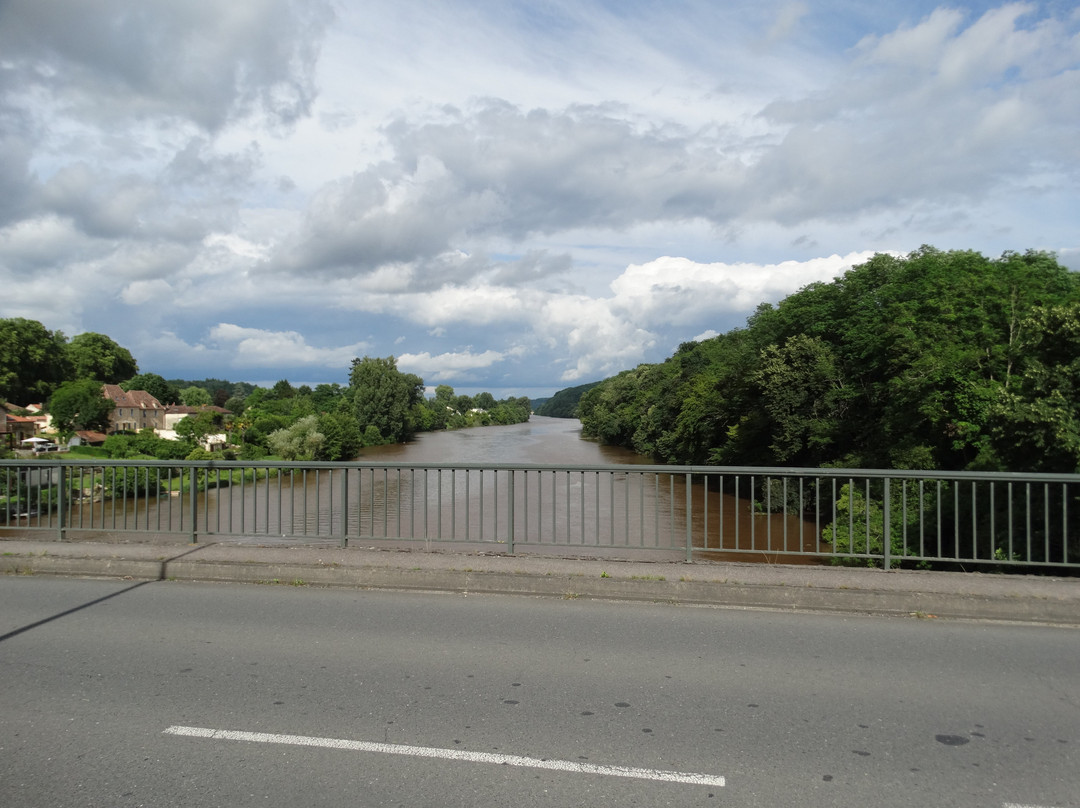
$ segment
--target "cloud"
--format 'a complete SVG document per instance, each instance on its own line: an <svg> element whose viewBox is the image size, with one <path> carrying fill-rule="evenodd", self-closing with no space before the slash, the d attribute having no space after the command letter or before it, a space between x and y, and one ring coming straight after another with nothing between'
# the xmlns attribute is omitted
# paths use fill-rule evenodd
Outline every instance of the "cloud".
<svg viewBox="0 0 1080 808"><path fill-rule="evenodd" d="M907 251L925 243L992 253L1048 245L1075 266L1080 94L1080 17L1051 5L1009 3L975 8L773 0L734 10L724 3L657 4L581 2L478 4L267 0L165 2L8 0L0 15L0 317L31 316L70 334L101 330L133 349L145 370L247 378L341 374L355 355L402 353L424 375L477 387L550 386L586 381L663 358L679 343L741 325L753 309L880 251Z"/></svg>
<svg viewBox="0 0 1080 808"><path fill-rule="evenodd" d="M863 39L848 59L845 77L803 97L767 103L757 120L772 129L770 138L753 137L750 122L692 129L665 120L642 125L631 108L612 103L526 108L495 97L399 116L382 130L389 158L323 188L314 199L301 232L270 263L282 272L314 269L335 277L361 276L389 263L416 266L413 284L439 269L440 257L496 240L523 245L572 229L617 233L650 222L680 227L698 220L735 231L758 222L777 222L788 228L882 212L904 213L914 205L953 205L1009 190L1012 182L1030 172L1035 157L1075 174L1074 116L1061 119L1049 99L1030 100L1056 90L1080 100L1076 52L1068 27L1054 20L1022 28L1027 6L1013 5L986 12L965 28L961 12L940 9L913 27ZM793 23L809 12L798 2L782 9L778 20ZM1033 141L1031 124L1043 124Z"/></svg>
<svg viewBox="0 0 1080 808"><path fill-rule="evenodd" d="M611 283L614 293L613 307L629 320L644 325L668 324L680 325L698 322L722 312L747 312L763 302L775 302L813 282L831 280L853 266L867 261L874 253L867 251L843 256L835 255L802 262L790 261L768 265L753 264L697 263L684 258L664 257L643 265L632 265Z"/></svg>
<svg viewBox="0 0 1080 808"><path fill-rule="evenodd" d="M809 6L800 0L785 3L778 11L774 22L766 35L766 39L773 42L788 38L802 19L808 15L810 11Z"/></svg>
<svg viewBox="0 0 1080 808"><path fill-rule="evenodd" d="M335 369L348 366L353 359L362 354L369 347L363 342L345 346L322 348L309 345L301 334L291 331L271 331L262 329L243 327L228 323L221 323L210 329L209 338L216 350L227 353L233 357L231 362L234 366L263 368L309 366Z"/></svg>
<svg viewBox="0 0 1080 808"><path fill-rule="evenodd" d="M328 184L314 197L301 232L270 264L275 270L292 272L302 267L340 276L362 275L385 263L430 262L468 242L499 238L516 242L573 228L623 229L639 222L691 220L700 217L727 220L737 209L735 195L743 170L735 156L725 155L714 138L704 133L692 145L688 133L676 127L636 131L635 125L604 107L577 107L554 112L538 109L525 112L501 101L485 100L466 111L450 110L438 121L395 120L384 132L395 157L348 178Z"/></svg>
<svg viewBox="0 0 1080 808"><path fill-rule="evenodd" d="M292 123L308 112L315 96L314 73L320 34L333 17L324 2L291 3L286 0L239 0L225 4L211 0L187 0L181 4L164 0L142 0L136 7L125 0L101 0L92 4L76 0L9 0L0 11L0 47L14 82L27 92L40 88L81 118L99 123L152 116L189 120L207 131L217 130L233 119L258 112L279 123Z"/></svg>
<svg viewBox="0 0 1080 808"><path fill-rule="evenodd" d="M428 351L417 354L405 353L397 357L398 368L404 372L417 373L427 382L442 383L451 379L466 382L475 378L473 371L489 368L507 357L508 352L499 352L490 349L479 353L474 353L470 350L455 352L448 352L433 357Z"/></svg>

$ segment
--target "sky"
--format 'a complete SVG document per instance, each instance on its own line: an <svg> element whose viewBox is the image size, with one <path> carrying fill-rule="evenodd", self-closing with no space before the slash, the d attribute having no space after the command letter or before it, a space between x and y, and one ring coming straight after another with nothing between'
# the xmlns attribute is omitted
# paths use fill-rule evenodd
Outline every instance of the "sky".
<svg viewBox="0 0 1080 808"><path fill-rule="evenodd" d="M855 0L529 0L228 0L6 0L0 3L0 317L28 317L62 333L103 332L131 351L143 371L180 379L345 384L354 357L395 355L399 369L460 392L539 397L670 356L681 343L742 327L756 307L837 275L879 252L908 253L924 244L997 256L1006 250L1050 249L1064 265L1080 271L1080 12L1075 2L992 3Z"/></svg>

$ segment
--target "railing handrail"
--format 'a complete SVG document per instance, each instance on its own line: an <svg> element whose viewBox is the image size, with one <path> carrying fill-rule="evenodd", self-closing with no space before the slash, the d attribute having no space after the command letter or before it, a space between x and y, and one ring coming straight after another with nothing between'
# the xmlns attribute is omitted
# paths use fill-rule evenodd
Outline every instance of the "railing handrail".
<svg viewBox="0 0 1080 808"><path fill-rule="evenodd" d="M891 565L896 561L1080 568L1080 474L1007 472L635 464L530 464L526 463L236 460L217 459L181 460L49 457L0 461L0 526L55 531L61 541L71 531L154 531L187 534L193 543L201 535L264 535L333 538L346 547L350 537L368 540L497 542L510 552L524 546L682 550L688 562L697 551L781 557L806 556Z"/></svg>
<svg viewBox="0 0 1080 808"><path fill-rule="evenodd" d="M522 463L355 461L275 460L229 460L219 459L187 460L80 458L38 458L28 459L0 459L0 468L40 463L42 467L54 466L87 467L144 467L213 469L243 468L312 469L396 469L534 471L630 472L704 475L721 474L768 477L798 477L890 479L1035 482L1080 482L1080 473L969 471L794 467L641 464L566 464Z"/></svg>

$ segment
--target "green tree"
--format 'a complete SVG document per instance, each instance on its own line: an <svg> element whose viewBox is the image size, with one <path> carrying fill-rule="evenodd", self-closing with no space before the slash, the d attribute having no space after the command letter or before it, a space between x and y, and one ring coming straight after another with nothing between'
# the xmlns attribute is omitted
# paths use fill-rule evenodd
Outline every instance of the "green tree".
<svg viewBox="0 0 1080 808"><path fill-rule="evenodd" d="M75 379L91 379L106 384L117 384L134 376L138 371L137 363L130 352L105 335L93 332L85 332L72 338L67 347L67 356Z"/></svg>
<svg viewBox="0 0 1080 808"><path fill-rule="evenodd" d="M344 401L345 395L345 389L340 385L336 383L330 384L323 383L316 386L311 393L311 400L316 412L324 413L330 412L339 406Z"/></svg>
<svg viewBox="0 0 1080 808"><path fill-rule="evenodd" d="M104 397L101 383L88 379L82 379L77 381L67 382L61 385L49 400L49 411L52 416L54 425L63 437L67 438L77 430L86 429L106 431L109 425L109 416L115 405L111 400Z"/></svg>
<svg viewBox="0 0 1080 808"><path fill-rule="evenodd" d="M21 405L46 401L69 376L65 337L61 332L48 330L39 322L22 318L0 319L0 398Z"/></svg>
<svg viewBox="0 0 1080 808"><path fill-rule="evenodd" d="M1080 471L1080 303L1069 306L1040 307L1022 322L1023 337L1019 341L1019 350L1023 358L1018 376L994 408L992 428L994 450L1010 470L1074 473Z"/></svg>
<svg viewBox="0 0 1080 808"><path fill-rule="evenodd" d="M176 424L175 431L179 437L190 442L198 444L202 443L208 435L214 434L221 428L215 413L211 411L204 411L199 413L187 415Z"/></svg>
<svg viewBox="0 0 1080 808"><path fill-rule="evenodd" d="M212 404L212 398L210 393L201 387L191 386L181 390L181 397L182 401L185 406L193 407L206 406Z"/></svg>
<svg viewBox="0 0 1080 808"><path fill-rule="evenodd" d="M354 359L352 364L349 393L357 422L365 428L373 426L384 441L393 442L402 442L408 439L416 429L412 409L423 399L423 380L412 374L404 374L397 370L395 357L373 358L366 356L362 359Z"/></svg>
<svg viewBox="0 0 1080 808"><path fill-rule="evenodd" d="M1053 255L1036 251L990 259L972 251L941 251L925 246L904 257L878 254L830 283L813 283L774 306L762 304L743 328L701 343L686 343L666 362L625 372L588 391L578 403L584 434L671 462L743 465L804 464L863 467L936 468L987 468L1009 456L1008 466L1025 458L1023 451L1009 448L999 403L1010 400L1017 438L1026 434L1026 467L1041 463L1073 468L1050 448L1031 454L1038 446L1070 447L1067 366L1055 360L1045 383L1060 390L1056 395L1039 393L1040 374L1029 361L1028 331L1051 328L1028 319L1037 308L1080 304L1080 276L1059 265ZM1057 429L1039 438L1031 431L1038 420Z"/></svg>
<svg viewBox="0 0 1080 808"><path fill-rule="evenodd" d="M594 382L561 390L536 409L538 415L551 417L574 418L577 414L577 407L583 394L601 382Z"/></svg>
<svg viewBox="0 0 1080 808"><path fill-rule="evenodd" d="M447 407L453 407L455 399L455 395L453 387L448 385L442 384L435 387L435 401Z"/></svg>
<svg viewBox="0 0 1080 808"><path fill-rule="evenodd" d="M311 415L300 419L288 427L274 431L267 438L271 452L285 460L295 460L306 461L314 459L324 443L325 437L318 427L318 416Z"/></svg>
<svg viewBox="0 0 1080 808"><path fill-rule="evenodd" d="M345 412L320 413L317 417L317 431L323 434L324 438L315 459L334 461L354 461L363 445L363 437L355 418L352 414Z"/></svg>
<svg viewBox="0 0 1080 808"><path fill-rule="evenodd" d="M141 390L147 392L164 405L181 403L180 389L168 382L158 374L150 373L138 374L118 384L124 391Z"/></svg>
<svg viewBox="0 0 1080 808"><path fill-rule="evenodd" d="M750 376L761 390L761 405L770 417L771 450L775 463L793 465L812 465L829 456L828 452L841 425L847 408L845 386L832 348L820 338L798 335L788 338L783 346L771 345L762 351L758 370Z"/></svg>
<svg viewBox="0 0 1080 808"><path fill-rule="evenodd" d="M296 396L297 392L287 380L283 379L275 383L271 391L272 396L277 399L290 399Z"/></svg>

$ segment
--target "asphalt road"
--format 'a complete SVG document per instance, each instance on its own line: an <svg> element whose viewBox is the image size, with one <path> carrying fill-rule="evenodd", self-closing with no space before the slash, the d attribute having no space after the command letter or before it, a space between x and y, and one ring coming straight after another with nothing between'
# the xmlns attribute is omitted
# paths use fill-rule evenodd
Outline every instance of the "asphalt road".
<svg viewBox="0 0 1080 808"><path fill-rule="evenodd" d="M577 806L1080 806L1080 636L1075 629L892 618L777 613L630 603L160 581L150 583L7 577L0 580L0 800L2 806Z"/></svg>

